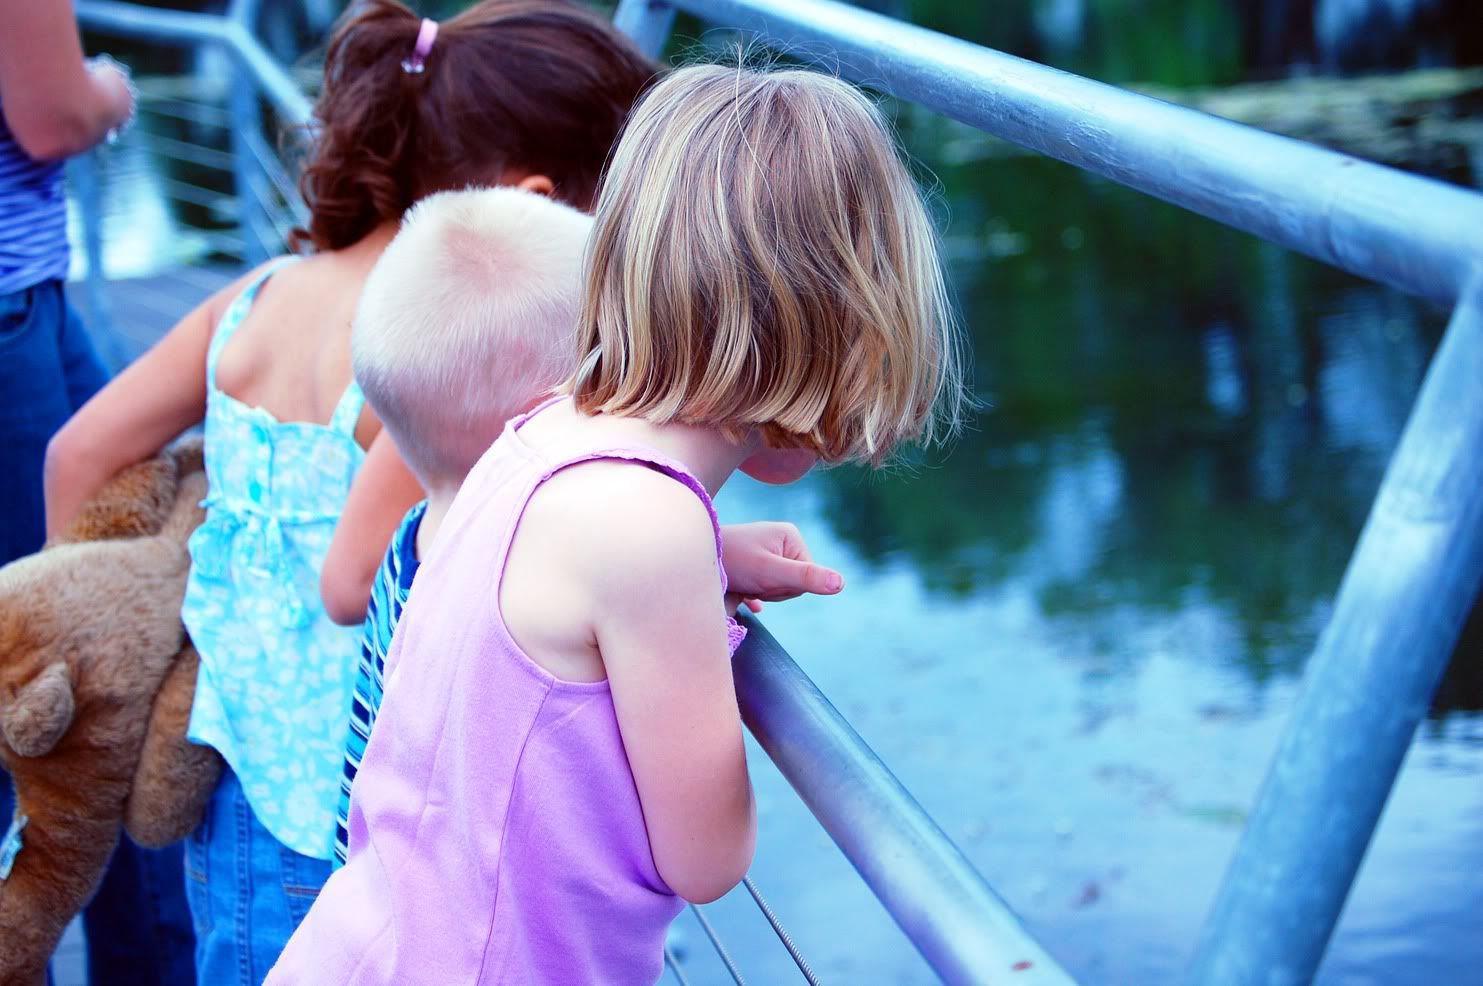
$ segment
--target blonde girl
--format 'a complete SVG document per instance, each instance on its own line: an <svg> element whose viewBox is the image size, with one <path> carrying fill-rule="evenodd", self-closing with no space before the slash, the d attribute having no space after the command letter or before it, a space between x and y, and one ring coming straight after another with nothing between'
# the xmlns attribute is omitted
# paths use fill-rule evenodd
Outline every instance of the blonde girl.
<svg viewBox="0 0 1483 986"><path fill-rule="evenodd" d="M356 784L359 841L291 941L270 983L652 983L659 977L664 933L684 901L711 901L736 885L751 863L756 824L729 657L744 634L729 616L713 497L737 469L770 483L792 482L819 460L881 462L905 440L929 440L953 429L961 406L957 353L931 222L876 108L856 89L821 74L692 66L659 83L632 116L601 189L569 393L512 422L470 473L444 519L437 549L422 565L391 648L385 699Z"/></svg>

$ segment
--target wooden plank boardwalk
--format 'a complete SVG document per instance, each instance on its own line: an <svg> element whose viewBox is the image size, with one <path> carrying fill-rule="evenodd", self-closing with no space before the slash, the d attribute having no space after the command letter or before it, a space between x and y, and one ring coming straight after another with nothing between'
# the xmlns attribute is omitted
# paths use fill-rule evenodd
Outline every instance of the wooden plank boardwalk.
<svg viewBox="0 0 1483 986"><path fill-rule="evenodd" d="M68 286L69 297L84 319L103 358L116 370L139 356L194 307L242 273L242 268L228 265L176 267L151 276L107 281L101 311L93 302L83 281L71 282Z"/></svg>
<svg viewBox="0 0 1483 986"><path fill-rule="evenodd" d="M152 276L108 281L105 295L106 313L95 310L82 281L68 284L68 294L85 321L102 357L116 369L138 357L189 311L242 272L239 268L224 265L174 268ZM68 928L52 961L54 986L87 986L85 942L80 920L75 920Z"/></svg>

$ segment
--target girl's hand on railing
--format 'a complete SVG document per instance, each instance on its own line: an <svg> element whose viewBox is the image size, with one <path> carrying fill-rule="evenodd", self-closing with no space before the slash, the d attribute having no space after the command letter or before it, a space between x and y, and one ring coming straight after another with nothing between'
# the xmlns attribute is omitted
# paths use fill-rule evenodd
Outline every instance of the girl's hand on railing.
<svg viewBox="0 0 1483 986"><path fill-rule="evenodd" d="M106 142L111 144L134 123L137 110L137 90L132 82L128 68L104 53L85 60L84 64L95 87L112 111L112 123L105 136Z"/></svg>
<svg viewBox="0 0 1483 986"><path fill-rule="evenodd" d="M131 118L135 99L125 69L108 59L84 60L71 0L25 0L0 5L0 91L4 92L4 119L13 137L31 158L43 161L58 160L80 154L99 143Z"/></svg>
<svg viewBox="0 0 1483 986"><path fill-rule="evenodd" d="M838 572L813 562L804 539L793 524L782 522L756 522L722 527L723 561L728 583L726 605L729 613L744 604L754 612L760 611L764 602L783 601L805 594L833 595L842 590L845 581Z"/></svg>

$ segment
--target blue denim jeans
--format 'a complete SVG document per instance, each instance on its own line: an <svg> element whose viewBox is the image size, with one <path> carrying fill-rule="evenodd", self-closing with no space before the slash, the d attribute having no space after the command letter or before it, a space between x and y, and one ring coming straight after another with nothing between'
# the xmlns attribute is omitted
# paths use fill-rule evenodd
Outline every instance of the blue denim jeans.
<svg viewBox="0 0 1483 986"><path fill-rule="evenodd" d="M331 863L299 854L278 842L257 819L235 774L227 769L214 792L203 823L186 841L186 887L196 932L196 967L200 986L256 986L264 980L331 873Z"/></svg>
<svg viewBox="0 0 1483 986"><path fill-rule="evenodd" d="M47 442L66 420L106 383L107 376L76 313L67 302L61 281L48 281L17 292L0 295L0 565L38 550L44 540L43 464ZM90 981L96 984L188 984L194 980L192 933L182 885L183 847L144 851L125 838L119 843L97 894L84 911ZM0 770L0 829L8 826L14 809L9 777Z"/></svg>
<svg viewBox="0 0 1483 986"><path fill-rule="evenodd" d="M44 502L42 496L42 471L47 443L59 428L108 380L77 314L67 302L61 281L48 281L21 291L0 296L0 565L38 550L44 538Z"/></svg>
<svg viewBox="0 0 1483 986"><path fill-rule="evenodd" d="M87 943L88 979L93 986L155 986L188 986L195 982L194 937L184 890L184 850L181 844L158 850L141 848L124 837L115 851L98 892L83 912L83 925Z"/></svg>

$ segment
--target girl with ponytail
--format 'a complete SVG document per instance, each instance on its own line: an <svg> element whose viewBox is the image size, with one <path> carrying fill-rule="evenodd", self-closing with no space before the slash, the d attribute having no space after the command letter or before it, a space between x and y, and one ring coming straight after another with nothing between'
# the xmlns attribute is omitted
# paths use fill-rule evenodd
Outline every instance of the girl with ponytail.
<svg viewBox="0 0 1483 986"><path fill-rule="evenodd" d="M606 157L631 109L658 69L599 16L568 0L483 0L442 24L423 19L395 0L354 5L330 41L301 185L310 218L292 243L301 255L272 259L203 303L79 411L47 450L47 529L60 531L109 476L152 455L186 430L204 423L209 485L206 520L191 541L192 566L182 615L202 659L189 737L218 750L228 764L202 824L187 845L187 888L197 933L197 973L201 983L261 982L329 875L344 740L360 632L334 624L320 597L320 575L353 480L372 492L356 499L360 538L337 549L340 569L362 572L367 589L396 523L422 493L351 376L350 328L366 277L413 203L436 192L478 185L512 185L589 210Z"/></svg>

